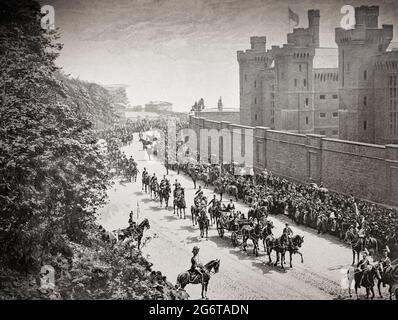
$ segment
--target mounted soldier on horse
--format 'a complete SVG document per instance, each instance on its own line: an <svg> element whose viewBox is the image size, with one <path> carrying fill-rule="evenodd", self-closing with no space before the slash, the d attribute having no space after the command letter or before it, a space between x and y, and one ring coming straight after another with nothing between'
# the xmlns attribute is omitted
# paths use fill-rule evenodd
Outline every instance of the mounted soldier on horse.
<svg viewBox="0 0 398 320"><path fill-rule="evenodd" d="M159 186L159 196L161 207L164 199L165 203L166 208L168 208L168 204L171 191L170 184L170 183L166 178L164 175Z"/></svg>
<svg viewBox="0 0 398 320"><path fill-rule="evenodd" d="M191 266L189 270L178 275L177 278L177 282L175 286L176 289L184 289L187 284L202 284L202 290L201 294L202 298L207 298L207 290L209 281L212 273L218 273L220 265L220 260L212 260L203 266L199 261L199 249L196 245L192 250L193 256L191 259Z"/></svg>

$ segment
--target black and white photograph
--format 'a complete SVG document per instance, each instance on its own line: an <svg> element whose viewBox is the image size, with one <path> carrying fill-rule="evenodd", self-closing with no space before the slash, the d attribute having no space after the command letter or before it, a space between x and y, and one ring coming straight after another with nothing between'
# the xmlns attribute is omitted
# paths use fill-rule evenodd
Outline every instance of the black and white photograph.
<svg viewBox="0 0 398 320"><path fill-rule="evenodd" d="M153 315L176 318L188 315L255 317L249 301L258 300L362 300L371 306L374 301L398 301L398 0L0 0L0 300L106 300L150 303L141 308L148 320ZM170 304L182 300L192 304Z"/></svg>

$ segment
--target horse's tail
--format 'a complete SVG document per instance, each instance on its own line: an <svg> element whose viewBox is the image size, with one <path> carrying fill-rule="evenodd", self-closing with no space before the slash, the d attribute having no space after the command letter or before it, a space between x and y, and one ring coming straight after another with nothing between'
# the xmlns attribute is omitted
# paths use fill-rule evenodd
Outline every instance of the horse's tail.
<svg viewBox="0 0 398 320"><path fill-rule="evenodd" d="M178 290L181 286L180 279L180 275L177 276L177 281L175 285L175 289L177 289Z"/></svg>

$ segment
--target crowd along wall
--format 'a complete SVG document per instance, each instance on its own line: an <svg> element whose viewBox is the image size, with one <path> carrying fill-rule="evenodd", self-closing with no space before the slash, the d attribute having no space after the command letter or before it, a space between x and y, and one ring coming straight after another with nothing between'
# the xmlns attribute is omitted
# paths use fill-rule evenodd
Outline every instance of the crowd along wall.
<svg viewBox="0 0 398 320"><path fill-rule="evenodd" d="M234 160L234 148L244 149L245 145L250 140L245 140L245 135L251 135L253 139L253 161L252 166L256 173L265 169L272 171L274 174L305 183L313 182L322 183L328 189L346 194L354 193L354 196L376 202L394 206L398 206L398 145L375 145L327 138L321 135L313 134L298 134L272 130L266 127L249 127L233 124L225 121L219 122L191 116L190 121L190 127L195 130L198 139L199 153L201 148L209 148L209 142L213 143L211 138L200 137L200 129L214 129L219 132L223 129L227 129L230 135L231 142L230 159ZM223 155L224 150L220 146L219 160L224 162ZM215 137L221 145L224 137ZM241 139L237 139L239 134Z"/></svg>

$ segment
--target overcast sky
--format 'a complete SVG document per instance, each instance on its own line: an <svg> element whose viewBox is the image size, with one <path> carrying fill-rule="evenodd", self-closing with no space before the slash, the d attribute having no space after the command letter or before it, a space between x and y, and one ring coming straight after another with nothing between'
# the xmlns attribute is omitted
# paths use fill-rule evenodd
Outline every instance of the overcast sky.
<svg viewBox="0 0 398 320"><path fill-rule="evenodd" d="M249 37L267 35L267 47L284 44L289 27L287 16L288 6L300 16L300 27L308 27L307 10L312 8L321 10L321 46L335 47L334 36L334 28L339 26L342 15L339 10L344 4L361 5L380 5L379 26L383 23L394 24L394 35L398 21L398 1L394 0L367 1L333 0L295 0L130 0L43 0L42 4L50 4L54 6L56 27L60 28L61 38L64 48L57 62L68 73L81 79L104 84L124 83L128 85L128 95L132 105L144 104L150 100L165 100L173 103L176 111L188 111L193 102L203 97L207 106L215 107L219 96L223 97L225 107L239 107L238 66L236 59L236 51L250 48Z"/></svg>

